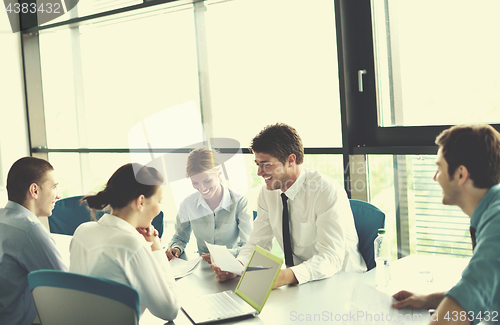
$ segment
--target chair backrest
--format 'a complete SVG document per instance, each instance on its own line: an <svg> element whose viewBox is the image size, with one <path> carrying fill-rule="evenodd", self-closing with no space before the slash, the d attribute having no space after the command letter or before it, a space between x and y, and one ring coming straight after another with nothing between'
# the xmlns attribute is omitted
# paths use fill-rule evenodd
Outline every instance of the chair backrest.
<svg viewBox="0 0 500 325"><path fill-rule="evenodd" d="M51 233L55 233L69 235L73 235L77 227L81 224L92 220L90 211L86 202L79 201L84 197L82 196L75 196L57 200L51 216L48 218L50 231ZM105 213L101 211L96 211L96 218L99 218Z"/></svg>
<svg viewBox="0 0 500 325"><path fill-rule="evenodd" d="M81 196L75 196L62 199L56 201L52 214L48 219L49 223L50 232L53 233L69 235L73 235L77 227L81 224L92 220L91 213L86 202L81 202L83 195ZM163 233L163 222L164 216L162 210L154 219L152 223L159 233L160 238ZM96 218L99 219L106 211L96 210Z"/></svg>
<svg viewBox="0 0 500 325"><path fill-rule="evenodd" d="M137 325L140 314L140 306L139 293L133 288L127 285L107 279L88 276L72 273L53 270L41 270L32 272L28 276L29 285L40 322L44 325L65 325L69 324L76 325L107 325L112 324Z"/></svg>
<svg viewBox="0 0 500 325"><path fill-rule="evenodd" d="M164 227L164 215L163 211L159 211L161 212L153 219L152 224L159 233L159 237L161 238L163 233Z"/></svg>
<svg viewBox="0 0 500 325"><path fill-rule="evenodd" d="M368 269L369 270L375 267L374 250L374 241L377 236L379 228L384 228L385 220L385 214L379 209L370 203L358 200L349 199L354 219L355 225L359 240L359 250L365 261Z"/></svg>

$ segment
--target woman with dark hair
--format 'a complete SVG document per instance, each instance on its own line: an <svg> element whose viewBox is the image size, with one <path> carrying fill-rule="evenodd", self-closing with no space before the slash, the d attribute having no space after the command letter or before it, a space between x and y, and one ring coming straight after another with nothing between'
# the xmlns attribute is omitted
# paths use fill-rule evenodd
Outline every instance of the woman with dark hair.
<svg viewBox="0 0 500 325"><path fill-rule="evenodd" d="M135 163L121 166L111 177L104 190L96 194L84 197L81 201L86 201L91 209L102 209L107 206L111 206L111 212L102 216L97 222L90 222L80 225L75 231L70 248L70 271L77 273L105 278L124 283L133 287L139 292L141 304L141 314L147 307L152 314L165 320L173 320L177 315L179 308L175 292L175 282L167 259L161 245L158 233L151 224L152 220L160 211L160 202L162 198L162 189L163 177L156 169Z"/></svg>

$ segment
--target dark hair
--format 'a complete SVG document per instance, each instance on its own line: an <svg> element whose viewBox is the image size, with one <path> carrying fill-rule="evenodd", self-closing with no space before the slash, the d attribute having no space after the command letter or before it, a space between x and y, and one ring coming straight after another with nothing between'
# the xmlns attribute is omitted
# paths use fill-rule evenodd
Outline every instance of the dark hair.
<svg viewBox="0 0 500 325"><path fill-rule="evenodd" d="M258 135L254 137L250 146L250 150L253 152L259 152L267 154L277 158L281 162L284 164L286 163L290 154L295 154L297 164L303 164L304 151L302 141L296 130L292 127L283 123L278 123L276 124L266 126Z"/></svg>
<svg viewBox="0 0 500 325"><path fill-rule="evenodd" d="M457 168L462 165L466 167L469 173L475 187L480 188L489 188L496 184L500 183L500 133L489 125L464 125L460 126L454 126L442 132L436 139L435 143L441 147L444 158L448 164L448 173L452 179Z"/></svg>
<svg viewBox="0 0 500 325"><path fill-rule="evenodd" d="M24 157L17 160L11 167L8 173L7 180L7 185L8 199L22 205L26 199L26 195L31 184L35 183L40 186L45 181L46 173L54 168L48 161L33 157Z"/></svg>
<svg viewBox="0 0 500 325"><path fill-rule="evenodd" d="M108 205L115 209L125 207L133 200L142 195L148 198L154 195L157 189L163 182L163 177L155 168L146 166L136 163L129 163L122 166L117 170L113 174L108 181L104 190L99 192L95 195L90 195L83 197L81 201L86 201L90 209L103 210Z"/></svg>

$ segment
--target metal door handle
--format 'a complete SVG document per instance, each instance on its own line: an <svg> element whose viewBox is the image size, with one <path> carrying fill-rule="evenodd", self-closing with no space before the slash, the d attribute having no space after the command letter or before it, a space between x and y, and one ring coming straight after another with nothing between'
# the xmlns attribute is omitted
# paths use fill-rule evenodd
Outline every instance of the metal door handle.
<svg viewBox="0 0 500 325"><path fill-rule="evenodd" d="M367 71L365 70L358 70L358 88L359 92L363 92L363 75L367 73Z"/></svg>

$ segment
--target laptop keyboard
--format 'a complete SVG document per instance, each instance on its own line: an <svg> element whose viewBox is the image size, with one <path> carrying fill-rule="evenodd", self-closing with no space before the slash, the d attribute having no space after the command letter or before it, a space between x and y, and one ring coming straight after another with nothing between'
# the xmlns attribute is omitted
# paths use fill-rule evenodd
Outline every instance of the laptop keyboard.
<svg viewBox="0 0 500 325"><path fill-rule="evenodd" d="M204 306L211 314L211 318L217 319L240 315L246 311L225 292L221 292L215 294L207 295L202 297L201 302L206 305Z"/></svg>

